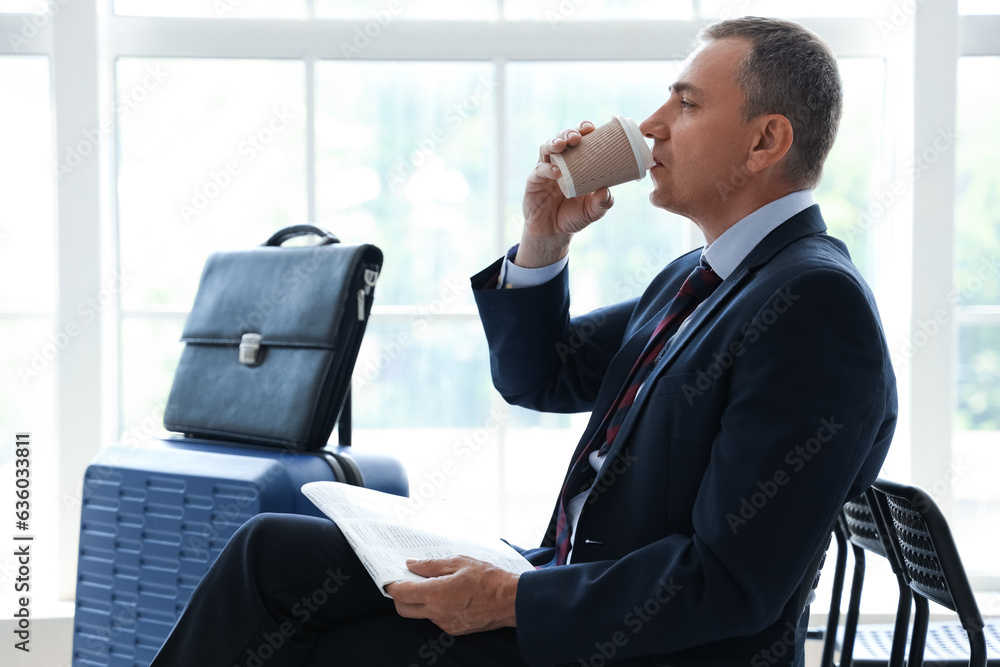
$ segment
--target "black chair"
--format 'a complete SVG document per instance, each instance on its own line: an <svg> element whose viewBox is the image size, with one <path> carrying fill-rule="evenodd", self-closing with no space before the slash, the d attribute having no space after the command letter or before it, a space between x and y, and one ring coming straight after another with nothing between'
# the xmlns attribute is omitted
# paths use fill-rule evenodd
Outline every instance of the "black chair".
<svg viewBox="0 0 1000 667"><path fill-rule="evenodd" d="M913 632L907 663L908 667L922 667L927 636L929 614L927 601L931 600L957 613L960 622L968 637L970 649L968 663L969 667L985 667L987 663L987 651L983 620L949 528L943 515L930 496L918 488L878 478L872 488L876 509L881 513L892 532L910 589L917 594L913 597L916 608Z"/></svg>
<svg viewBox="0 0 1000 667"><path fill-rule="evenodd" d="M865 569L865 550L886 558L897 581L899 595L890 651L887 660L878 661L891 667L902 667L905 661L906 641L909 624L912 596L902 559L891 529L877 506L874 490L870 489L861 496L846 503L843 509L842 525L851 544L855 562L855 568L842 648L840 667L850 667L853 660L854 644L856 638Z"/></svg>
<svg viewBox="0 0 1000 667"><path fill-rule="evenodd" d="M840 605L846 569L847 549L847 541L844 530L841 525L842 518L838 517L832 533L837 543L837 556L834 568L831 595L831 602L828 613L826 629L810 629L807 638L822 640L824 644L820 665L824 667L834 667L834 654L836 646L837 629L839 624Z"/></svg>
<svg viewBox="0 0 1000 667"><path fill-rule="evenodd" d="M887 559L897 580L899 591L896 619L891 636L891 651L882 655L879 664L894 667L903 667L912 597L899 554L894 548L894 540L881 515L874 507L873 493L870 489L862 495L846 503L835 527L835 534L838 544L838 556L834 577L833 588L821 662L821 667L852 667L866 565L866 550ZM844 629L839 664L834 661L838 632L839 618L848 542L853 555L854 565L851 589Z"/></svg>

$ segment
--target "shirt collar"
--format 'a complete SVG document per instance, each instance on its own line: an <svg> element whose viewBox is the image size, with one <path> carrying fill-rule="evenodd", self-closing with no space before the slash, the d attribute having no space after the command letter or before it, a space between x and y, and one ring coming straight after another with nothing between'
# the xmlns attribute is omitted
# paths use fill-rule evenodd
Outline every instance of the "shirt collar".
<svg viewBox="0 0 1000 667"><path fill-rule="evenodd" d="M702 257L724 281L749 254L767 235L781 224L816 203L811 190L801 190L784 196L761 207L743 218L728 229L710 245L703 249Z"/></svg>

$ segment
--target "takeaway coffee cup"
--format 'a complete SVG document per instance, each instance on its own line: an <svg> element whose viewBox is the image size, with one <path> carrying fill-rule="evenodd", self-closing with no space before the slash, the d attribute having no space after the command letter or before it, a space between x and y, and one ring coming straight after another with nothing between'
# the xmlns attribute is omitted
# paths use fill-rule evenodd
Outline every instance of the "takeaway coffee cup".
<svg viewBox="0 0 1000 667"><path fill-rule="evenodd" d="M612 120L583 136L579 144L567 148L562 152L549 155L550 162L560 168L561 176L557 181L564 195L569 198L589 193L598 189L644 178L648 169L655 164L651 151L634 120L615 115Z"/></svg>

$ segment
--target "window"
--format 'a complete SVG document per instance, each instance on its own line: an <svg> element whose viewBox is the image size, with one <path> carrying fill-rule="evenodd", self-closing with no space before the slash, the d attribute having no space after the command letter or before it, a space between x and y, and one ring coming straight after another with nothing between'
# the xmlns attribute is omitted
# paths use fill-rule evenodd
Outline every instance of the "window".
<svg viewBox="0 0 1000 667"><path fill-rule="evenodd" d="M260 245L277 229L306 219L305 154L305 70L302 62L286 61L121 58L116 66L120 156L118 197L120 264L122 416L123 432L135 429L151 418L160 421L181 346L179 340L186 312L191 308L205 258L211 251Z"/></svg>
<svg viewBox="0 0 1000 667"><path fill-rule="evenodd" d="M0 13L21 13L28 14L40 11L39 4L30 0L2 0L0 3Z"/></svg>
<svg viewBox="0 0 1000 667"><path fill-rule="evenodd" d="M1000 138L993 120L1000 111L1000 93L982 82L1000 79L1000 57L962 58L958 64L958 106L956 160L956 219L955 288L958 313L957 358L957 387L951 469L943 481L950 487L955 499L954 512L956 537L964 549L962 553L967 568L984 572L993 568L1000 541L993 531L981 529L1000 522L1000 493L991 474L1000 469L1000 279L1000 212L1000 176L990 163L1000 148Z"/></svg>
<svg viewBox="0 0 1000 667"><path fill-rule="evenodd" d="M1000 14L1000 3L996 0L959 0L958 5L960 14L977 15Z"/></svg>
<svg viewBox="0 0 1000 667"><path fill-rule="evenodd" d="M469 293L467 278L505 251L519 236L521 189L543 139L585 118L601 124L617 112L640 121L659 105L699 26L717 17L763 12L801 19L828 39L840 59L846 94L841 132L817 195L832 233L843 238L876 293L894 352L921 333L919 317L935 299L917 287L922 270L941 270L959 285L982 283L955 306L956 334L943 351L926 348L915 361L902 356L899 365L901 416L890 472L928 487L945 475L948 460L969 468L960 484L949 484L936 495L950 510L969 567L986 572L979 585L998 583L991 538L974 528L1000 513L986 470L996 467L999 304L995 278L981 276L997 242L997 184L989 158L999 151L991 126L1000 102L984 84L1000 75L995 2L920 3L917 16L890 2L799 3L784 0L698 1L607 0L590 2L329 0L77 0L64 11L97 10L99 27L47 27L22 51L0 39L0 87L17 98L0 109L3 126L19 128L0 137L0 275L19 288L0 294L0 328L14 352L10 377L76 321L57 292L76 276L102 275L101 341L87 352L102 353L103 393L96 399L104 431L85 434L92 445L162 436L162 409L181 348L178 339L206 257L213 250L256 246L281 226L312 220L353 241L373 241L385 250L385 267L355 376L356 444L402 458L416 497L451 496L513 542L534 544L544 528L570 452L587 415L539 415L506 406L490 386L485 342ZM690 223L648 207L649 181L619 185L610 217L574 243L571 276L576 311L635 295L664 263L701 241ZM82 107L98 108L114 129L100 144L99 177L102 256L53 252L73 223L56 219L54 200L72 208L76 195L55 186L47 156L73 148L74 137L53 138L52 123ZM941 152L939 166L954 160L955 259L936 253L929 268L918 234L929 222L911 204L938 175L926 171L917 189L905 166L925 147L913 147L913 125L924 127L932 119L953 119L959 136L956 149ZM40 372L36 385L7 384L0 391L0 419L8 430L33 430L59 446L62 480L79 479L90 452L57 438L77 417L55 396L67 381L79 392L95 390L97 380ZM939 72L958 72L958 110L946 91L913 108L907 82L918 67L913 54L933 54ZM60 85L71 58L49 60L53 42L83 44L110 87ZM920 21L958 24L960 58L929 48L930 32L913 30ZM0 0L0 35L19 34L35 1ZM954 424L951 442L931 442L920 420ZM925 400L940 386L955 386L955 404ZM63 538L73 532L73 507L62 507ZM71 544L59 556L64 570L76 562ZM49 83L56 89L56 116L50 115ZM442 476L446 461L457 464L459 475ZM918 40L914 48L896 48L896 38ZM941 456L930 466L920 463L928 451Z"/></svg>
<svg viewBox="0 0 1000 667"><path fill-rule="evenodd" d="M278 2L270 0L114 0L114 9L117 14L140 16L222 18L305 18L307 14L307 0L285 0Z"/></svg>
<svg viewBox="0 0 1000 667"><path fill-rule="evenodd" d="M654 0L602 0L594 2L551 0L536 1L528 0L506 0L503 4L505 18L512 20L544 20L554 27L565 20L601 20L614 19L637 20L660 19L676 19L687 20L693 18L693 3L689 0L673 0L669 2Z"/></svg>
<svg viewBox="0 0 1000 667"><path fill-rule="evenodd" d="M30 432L30 518L27 534L38 536L39 571L56 572L56 554L52 541L56 531L59 499L58 454L55 428L55 370L63 350L74 343L82 328L87 326L92 312L87 304L81 304L80 318L57 329L55 325L55 254L53 153L49 63L45 56L0 56L0 88L6 101L0 106L0 157L0 186L0 201L4 210L0 218L0 279L6 287L0 293L0 339L5 347L2 366L6 381L0 385L0 479L15 480L15 433ZM0 580L15 570L16 560L9 553L0 557ZM54 598L56 591L51 580L39 580L36 592L40 598Z"/></svg>

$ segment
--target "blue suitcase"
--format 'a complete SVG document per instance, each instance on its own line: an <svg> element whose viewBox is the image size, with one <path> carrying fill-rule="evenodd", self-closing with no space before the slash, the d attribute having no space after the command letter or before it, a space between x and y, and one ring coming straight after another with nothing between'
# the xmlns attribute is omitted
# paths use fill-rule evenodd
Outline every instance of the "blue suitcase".
<svg viewBox="0 0 1000 667"><path fill-rule="evenodd" d="M249 518L264 511L323 516L300 492L301 485L309 481L338 479L324 452L298 452L187 438L169 438L141 447L114 446L102 450L86 472L83 490L72 666L145 667L150 664L194 590L235 531ZM402 465L391 457L361 452L352 447L332 446L329 451L343 455L348 452L363 476L362 485L406 497L409 483Z"/></svg>
<svg viewBox="0 0 1000 667"><path fill-rule="evenodd" d="M351 446L350 379L369 313L382 260L382 251L371 245L343 246L331 232L311 225L297 225L280 230L257 249L214 253L207 262L182 340L186 343L166 407L163 424L187 437L160 440L141 447L114 446L103 450L87 469L83 486L72 665L78 666L145 667L150 664L194 590L236 530L252 516L266 511L323 516L301 493L300 486L311 481L339 481L406 496L408 482L401 464L393 458L358 452ZM320 244L285 248L283 242L298 236L318 236ZM340 447L326 444L336 423Z"/></svg>

